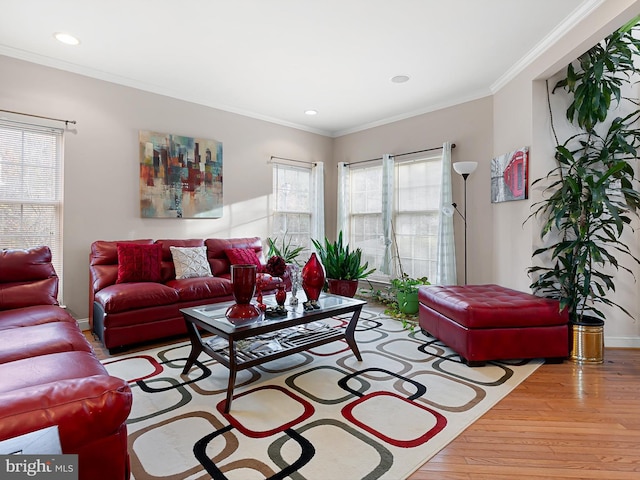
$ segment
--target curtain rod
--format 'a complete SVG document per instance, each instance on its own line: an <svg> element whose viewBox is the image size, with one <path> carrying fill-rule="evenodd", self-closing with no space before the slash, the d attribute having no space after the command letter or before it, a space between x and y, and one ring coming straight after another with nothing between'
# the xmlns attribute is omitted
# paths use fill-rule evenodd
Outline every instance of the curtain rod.
<svg viewBox="0 0 640 480"><path fill-rule="evenodd" d="M391 154L392 157L397 157L414 154L426 152L431 151L440 150L444 147L433 147L435 148L430 148L416 151L397 154ZM354 165L364 163L381 160L384 158L381 157L377 158L359 161L347 163L345 163L345 166ZM456 147L456 144L452 144L451 147L452 149Z"/></svg>
<svg viewBox="0 0 640 480"><path fill-rule="evenodd" d="M0 112L2 112L20 115L26 116L43 119L61 122L65 123L65 125L72 124L76 125L74 124L78 123L74 120L66 120L43 116L32 114L13 111L2 109L0 109Z"/></svg>
<svg viewBox="0 0 640 480"><path fill-rule="evenodd" d="M305 164L307 165L316 166L316 162L311 162L286 158L284 157L274 156L272 155L268 163L272 163L274 158L275 159L276 159L288 161L292 162Z"/></svg>

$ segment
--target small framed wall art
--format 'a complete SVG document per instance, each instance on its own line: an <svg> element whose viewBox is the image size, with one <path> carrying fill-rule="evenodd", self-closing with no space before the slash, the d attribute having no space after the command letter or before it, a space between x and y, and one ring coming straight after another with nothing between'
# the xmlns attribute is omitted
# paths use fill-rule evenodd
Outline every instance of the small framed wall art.
<svg viewBox="0 0 640 480"><path fill-rule="evenodd" d="M140 207L141 217L148 218L221 218L223 209L222 168L222 143L217 141L170 134L146 131L139 131L140 169Z"/></svg>
<svg viewBox="0 0 640 480"><path fill-rule="evenodd" d="M528 147L524 147L519 149L497 157L491 161L491 202L494 203L517 200L528 199Z"/></svg>

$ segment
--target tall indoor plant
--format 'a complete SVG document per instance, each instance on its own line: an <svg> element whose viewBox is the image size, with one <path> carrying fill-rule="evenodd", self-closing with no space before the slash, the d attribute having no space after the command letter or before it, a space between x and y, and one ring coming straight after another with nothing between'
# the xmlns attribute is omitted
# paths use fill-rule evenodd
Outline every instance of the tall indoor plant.
<svg viewBox="0 0 640 480"><path fill-rule="evenodd" d="M640 50L640 41L633 38L638 22L636 18L587 51L566 68L566 75L553 88L566 90L570 102L566 112L567 119L577 128L577 132L561 143L556 136L555 167L543 178L532 183L544 182L544 199L534 204L532 215L542 219L541 238L547 243L532 254L545 263L528 269L533 279L532 287L537 293L558 299L561 309L567 308L572 325L604 324L605 315L601 309L602 305L617 307L630 316L627 309L611 300L609 293L615 290L615 270L631 270L618 260L620 256L640 263L621 237L640 207L640 194L634 187L635 175L630 160L635 160L640 142L640 130L636 127L640 116L637 100L628 101L624 96L624 88L637 80L638 68L633 64ZM611 110L621 106L622 102L631 104L630 113L612 119Z"/></svg>

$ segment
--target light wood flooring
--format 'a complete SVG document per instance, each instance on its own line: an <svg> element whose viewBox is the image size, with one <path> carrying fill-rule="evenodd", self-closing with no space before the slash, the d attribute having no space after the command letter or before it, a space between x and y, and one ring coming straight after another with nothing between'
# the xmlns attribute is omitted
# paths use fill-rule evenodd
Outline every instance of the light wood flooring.
<svg viewBox="0 0 640 480"><path fill-rule="evenodd" d="M567 361L562 364L543 365L511 393L411 476L409 480L568 480L590 479L613 480L640 480L640 349L605 349L605 364L579 366ZM90 334L86 332L100 358L106 358L110 355Z"/></svg>
<svg viewBox="0 0 640 480"><path fill-rule="evenodd" d="M567 361L557 365L543 365L511 393L411 476L409 480L562 480L591 479L614 480L640 480L640 349L606 349L604 365L579 366Z"/></svg>

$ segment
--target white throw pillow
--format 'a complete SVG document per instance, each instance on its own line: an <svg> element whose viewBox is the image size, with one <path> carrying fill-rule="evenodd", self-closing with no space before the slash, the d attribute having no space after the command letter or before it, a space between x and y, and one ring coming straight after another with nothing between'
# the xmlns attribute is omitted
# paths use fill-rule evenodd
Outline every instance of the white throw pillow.
<svg viewBox="0 0 640 480"><path fill-rule="evenodd" d="M178 247L170 246L170 250L172 255L176 273L176 279L181 279L199 277L213 277L209 263L207 259L206 246L196 247Z"/></svg>

